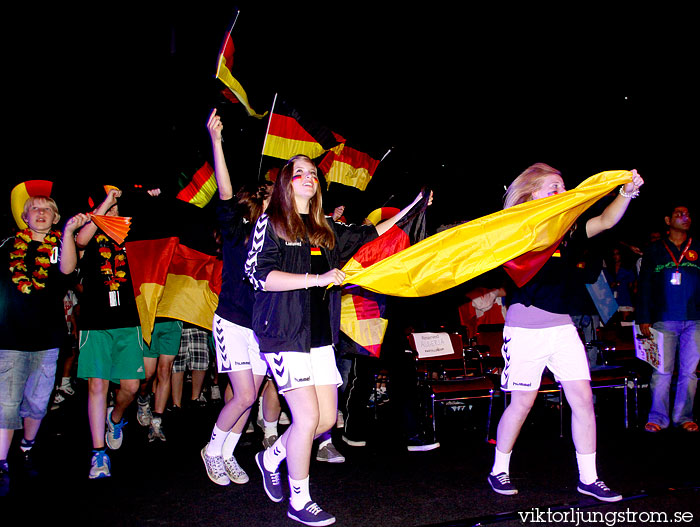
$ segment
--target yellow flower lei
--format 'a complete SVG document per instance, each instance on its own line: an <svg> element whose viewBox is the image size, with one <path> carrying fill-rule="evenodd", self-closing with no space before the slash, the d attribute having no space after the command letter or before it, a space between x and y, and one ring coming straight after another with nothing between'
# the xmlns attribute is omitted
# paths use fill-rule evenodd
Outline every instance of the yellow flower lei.
<svg viewBox="0 0 700 527"><path fill-rule="evenodd" d="M98 245L98 255L102 257L104 261L100 266L100 270L105 278L105 283L109 288L110 291L117 291L122 283L126 281L126 272L118 268L126 265L125 248L113 242L110 243L110 239L105 234L98 234L95 239ZM114 253L113 264L112 263L112 254Z"/></svg>
<svg viewBox="0 0 700 527"><path fill-rule="evenodd" d="M35 290L41 290L45 289L48 276L48 270L51 266L50 257L54 250L58 245L62 234L58 231L51 231L46 234L43 241L37 250L37 254L35 258L35 268L32 273L32 277L27 276L28 270L27 265L25 260L29 244L32 240L31 235L31 230L27 228L17 233L15 239L13 250L10 254L10 263L9 268L12 275L12 281L16 284L19 291L25 294L29 294Z"/></svg>

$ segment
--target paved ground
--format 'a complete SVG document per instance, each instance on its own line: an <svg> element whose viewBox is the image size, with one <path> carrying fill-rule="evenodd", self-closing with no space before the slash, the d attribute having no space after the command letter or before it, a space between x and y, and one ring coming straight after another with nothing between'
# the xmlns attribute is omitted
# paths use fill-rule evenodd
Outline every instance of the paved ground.
<svg viewBox="0 0 700 527"><path fill-rule="evenodd" d="M558 411L549 404L539 403L525 427L512 458L511 475L520 492L517 496L503 497L492 492L485 480L493 458L493 446L483 440L484 408L480 405L443 415L440 434L441 448L427 453L407 453L394 429L390 403L382 407L367 448L349 448L337 436L334 442L347 458L346 463L330 465L312 461L311 488L313 499L338 517L337 525L364 526L577 525L662 525L649 521L652 513L666 515L670 522L682 525L700 525L700 435L671 430L651 435L634 426L626 430L623 424L620 391L598 394L599 433L599 474L611 486L624 494L624 501L606 505L576 493L575 456L565 422L563 439L559 437ZM198 452L206 442L217 412L216 406L184 412L180 417L169 419L166 443L148 444L146 432L133 417L125 430L124 447L112 454L112 478L88 481L90 444L84 400L80 397L46 417L36 452L43 474L36 482L14 480L11 494L1 506L7 518L14 507L32 515L30 521L14 520L0 525L39 525L40 515L54 525L148 526L175 525L208 526L272 526L296 524L286 518L286 503L274 504L265 497L253 457L260 447L261 431L246 435L235 454L251 477L249 484L219 487L208 481ZM640 399L643 413L648 395L642 390Z"/></svg>

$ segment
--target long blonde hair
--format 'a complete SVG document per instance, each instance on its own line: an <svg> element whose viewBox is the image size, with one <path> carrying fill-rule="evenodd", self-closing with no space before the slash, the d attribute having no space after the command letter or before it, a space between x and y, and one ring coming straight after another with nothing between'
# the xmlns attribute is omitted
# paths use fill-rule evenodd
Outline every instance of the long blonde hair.
<svg viewBox="0 0 700 527"><path fill-rule="evenodd" d="M325 217L322 204L321 186L317 186L317 191L309 203L309 229L305 224L297 210L292 183L295 162L301 159L313 163L310 158L304 155L298 155L291 158L280 171L276 180L269 205L266 212L275 231L278 236L290 242L308 239L311 245L331 249L335 247L335 236Z"/></svg>
<svg viewBox="0 0 700 527"><path fill-rule="evenodd" d="M537 163L530 166L515 179L508 188L504 198L504 209L529 201L533 199L532 194L541 188L543 178L552 175L561 176L561 172L544 163Z"/></svg>

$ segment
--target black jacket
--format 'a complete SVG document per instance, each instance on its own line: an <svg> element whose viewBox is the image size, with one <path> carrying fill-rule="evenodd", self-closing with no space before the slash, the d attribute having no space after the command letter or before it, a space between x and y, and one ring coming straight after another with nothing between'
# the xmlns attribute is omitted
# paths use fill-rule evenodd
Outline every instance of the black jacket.
<svg viewBox="0 0 700 527"><path fill-rule="evenodd" d="M252 328L259 340L261 352L295 351L308 353L311 348L310 294L308 289L301 289L279 292L264 291L264 283L269 273L275 270L298 274L310 272L311 261L310 244L306 241L288 242L276 235L267 215L260 217L250 238L246 272L255 289L255 300L252 319ZM331 268L340 268L361 246L377 237L376 227L372 226L347 225L328 221L335 234L336 244L333 250L322 250ZM334 287L328 290L331 327L331 332L334 344L338 342L340 326L340 288Z"/></svg>

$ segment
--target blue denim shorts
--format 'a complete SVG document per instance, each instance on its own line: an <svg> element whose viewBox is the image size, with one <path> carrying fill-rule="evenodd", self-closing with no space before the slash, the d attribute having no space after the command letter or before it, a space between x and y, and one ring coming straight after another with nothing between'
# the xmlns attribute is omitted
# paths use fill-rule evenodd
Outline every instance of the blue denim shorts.
<svg viewBox="0 0 700 527"><path fill-rule="evenodd" d="M49 400L54 387L56 368L59 350L55 349L31 352L12 350L0 350L0 429L22 429L22 420L27 417L38 420L42 419L46 414Z"/></svg>

